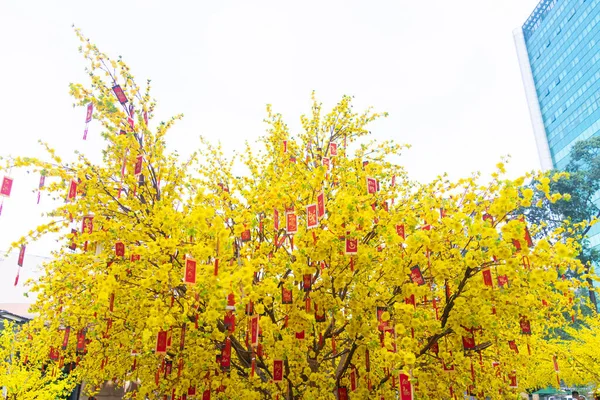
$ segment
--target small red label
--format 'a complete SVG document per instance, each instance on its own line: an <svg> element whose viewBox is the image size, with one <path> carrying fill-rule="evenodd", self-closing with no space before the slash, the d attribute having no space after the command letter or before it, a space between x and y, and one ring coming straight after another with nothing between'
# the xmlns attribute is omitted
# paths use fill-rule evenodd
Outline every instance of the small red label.
<svg viewBox="0 0 600 400"><path fill-rule="evenodd" d="M18 266L22 267L23 265L26 247L23 243L23 245L21 245L18 258Z"/></svg>
<svg viewBox="0 0 600 400"><path fill-rule="evenodd" d="M123 257L125 254L125 245L121 242L120 241L115 243L115 252L116 256Z"/></svg>
<svg viewBox="0 0 600 400"><path fill-rule="evenodd" d="M325 214L324 194L322 191L317 197L317 213L319 218L323 217Z"/></svg>
<svg viewBox="0 0 600 400"><path fill-rule="evenodd" d="M251 233L250 229L245 229L241 234L241 241L243 242L247 242L251 240Z"/></svg>
<svg viewBox="0 0 600 400"><path fill-rule="evenodd" d="M134 169L134 175L138 175L141 174L143 165L143 155L139 155L136 157L136 161Z"/></svg>
<svg viewBox="0 0 600 400"><path fill-rule="evenodd" d="M396 225L396 231L399 236L403 238L401 239L405 239L405 230L404 225Z"/></svg>
<svg viewBox="0 0 600 400"><path fill-rule="evenodd" d="M377 192L377 181L375 178L371 178L367 177L367 190L368 194L373 194Z"/></svg>
<svg viewBox="0 0 600 400"><path fill-rule="evenodd" d="M292 291L293 290L285 288L282 284L282 304L292 304L293 302Z"/></svg>
<svg viewBox="0 0 600 400"><path fill-rule="evenodd" d="M84 122L88 123L92 120L93 108L93 103L89 103L87 107L86 117L86 121Z"/></svg>
<svg viewBox="0 0 600 400"><path fill-rule="evenodd" d="M124 93L122 89L119 85L117 85L113 87L113 90L118 100L121 104L124 104L128 102L128 100Z"/></svg>
<svg viewBox="0 0 600 400"><path fill-rule="evenodd" d="M61 348L66 351L68 344L70 332L70 327L66 327L68 328L65 328L64 333L63 340Z"/></svg>
<svg viewBox="0 0 600 400"><path fill-rule="evenodd" d="M276 382L281 382L283 379L283 360L274 360L273 373L273 381Z"/></svg>
<svg viewBox="0 0 600 400"><path fill-rule="evenodd" d="M305 339L305 334L304 329L303 331L297 332L295 334L296 339L300 339L301 340Z"/></svg>
<svg viewBox="0 0 600 400"><path fill-rule="evenodd" d="M81 329L78 333L77 338L76 349L77 353L84 353L85 351L86 340L85 337L85 330Z"/></svg>
<svg viewBox="0 0 600 400"><path fill-rule="evenodd" d="M531 334L531 328L529 320L528 320L524 317L522 317L520 321L520 326L522 334L527 334L527 335Z"/></svg>
<svg viewBox="0 0 600 400"><path fill-rule="evenodd" d="M322 164L325 168L327 172L330 168L330 159L327 157L323 157L322 160Z"/></svg>
<svg viewBox="0 0 600 400"><path fill-rule="evenodd" d="M412 385L410 381L410 379L408 375L401 373L399 376L399 388L400 400L413 400L413 396Z"/></svg>
<svg viewBox="0 0 600 400"><path fill-rule="evenodd" d="M505 275L499 275L497 278L498 284L501 288L505 286L506 285L508 285L509 281L507 276Z"/></svg>
<svg viewBox="0 0 600 400"><path fill-rule="evenodd" d="M482 273L485 287L486 286L493 287L493 281L491 271L488 267L487 269L483 270Z"/></svg>
<svg viewBox="0 0 600 400"><path fill-rule="evenodd" d="M307 205L307 228L309 229L317 227L319 223L318 218L317 204Z"/></svg>
<svg viewBox="0 0 600 400"><path fill-rule="evenodd" d="M412 282L420 286L425 284L425 281L423 277L420 269L419 266L415 266L411 268L410 279L411 277Z"/></svg>
<svg viewBox="0 0 600 400"><path fill-rule="evenodd" d="M295 213L293 212L288 212L286 215L286 227L287 233L296 233L297 231L297 217Z"/></svg>
<svg viewBox="0 0 600 400"><path fill-rule="evenodd" d="M67 199L70 200L74 199L76 197L77 191L77 181L74 179L72 179L69 186L68 194Z"/></svg>
<svg viewBox="0 0 600 400"><path fill-rule="evenodd" d="M471 350L475 348L475 339L472 337L467 337L463 336L462 338L463 346L464 350Z"/></svg>
<svg viewBox="0 0 600 400"><path fill-rule="evenodd" d="M11 192L13 181L13 179L8 177L4 177L3 179L2 186L0 190L0 195L4 196L9 197Z"/></svg>
<svg viewBox="0 0 600 400"><path fill-rule="evenodd" d="M258 346L259 342L259 316L257 315L253 317L252 317L250 321L251 333L251 345L254 346Z"/></svg>
<svg viewBox="0 0 600 400"><path fill-rule="evenodd" d="M167 342L168 332L166 331L162 331L162 330L158 332L155 350L157 354L162 354L166 353L167 347Z"/></svg>
<svg viewBox="0 0 600 400"><path fill-rule="evenodd" d="M346 237L345 240L345 252L348 256L349 255L357 254L358 250L358 240L359 239L355 238Z"/></svg>
<svg viewBox="0 0 600 400"><path fill-rule="evenodd" d="M339 387L337 391L338 393L338 400L348 400L348 392L346 387Z"/></svg>
<svg viewBox="0 0 600 400"><path fill-rule="evenodd" d="M221 367L224 369L228 369L230 368L231 356L231 340L228 336L225 340L225 345L222 351L221 363Z"/></svg>
<svg viewBox="0 0 600 400"><path fill-rule="evenodd" d="M335 143L331 143L330 142L329 147L330 152L329 152L331 156L337 156L338 154L337 148L337 144Z"/></svg>
<svg viewBox="0 0 600 400"><path fill-rule="evenodd" d="M93 216L85 216L84 218L83 216L82 227L82 233L89 234L93 233Z"/></svg>
<svg viewBox="0 0 600 400"><path fill-rule="evenodd" d="M196 262L194 259L188 258L186 260L185 268L184 283L189 284L195 284L196 282Z"/></svg>

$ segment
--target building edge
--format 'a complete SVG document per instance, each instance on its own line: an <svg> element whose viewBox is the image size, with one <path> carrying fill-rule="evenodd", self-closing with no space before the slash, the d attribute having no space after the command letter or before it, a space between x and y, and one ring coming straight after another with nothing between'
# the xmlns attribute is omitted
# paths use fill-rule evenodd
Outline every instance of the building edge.
<svg viewBox="0 0 600 400"><path fill-rule="evenodd" d="M553 168L553 164L547 137L540 108L538 98L525 41L524 34L522 28L516 28L513 33L521 74L529 111L531 121L540 163L542 171L547 171Z"/></svg>

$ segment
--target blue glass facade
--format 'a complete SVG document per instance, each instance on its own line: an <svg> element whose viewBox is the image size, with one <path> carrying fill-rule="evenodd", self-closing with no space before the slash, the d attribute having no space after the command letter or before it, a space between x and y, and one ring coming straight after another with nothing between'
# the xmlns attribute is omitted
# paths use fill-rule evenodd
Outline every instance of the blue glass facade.
<svg viewBox="0 0 600 400"><path fill-rule="evenodd" d="M522 39L525 45L527 59L536 94L527 97L531 104L531 97L537 97L536 112L540 115L543 126L537 129L545 134L546 143L537 136L544 136L538 132L536 136L539 150L541 143L551 159L552 167L562 169L568 164L570 151L574 143L600 134L600 0L542 0L522 27ZM588 235L593 246L600 246L600 224L596 224ZM596 204L600 203L600 194L595 195ZM525 82L525 74L523 70L523 60L520 60Z"/></svg>

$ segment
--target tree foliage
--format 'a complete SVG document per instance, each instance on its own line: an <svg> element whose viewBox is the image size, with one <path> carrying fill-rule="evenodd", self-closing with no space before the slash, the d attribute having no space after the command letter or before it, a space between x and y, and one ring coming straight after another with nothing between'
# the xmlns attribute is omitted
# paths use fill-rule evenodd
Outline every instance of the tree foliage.
<svg viewBox="0 0 600 400"><path fill-rule="evenodd" d="M79 153L73 162L63 162L48 145L48 160L14 158L10 166L33 168L47 175L46 193L68 200L53 211L52 218L13 246L58 231L62 245L45 266L45 275L32 284L38 299L32 310L39 316L1 348L5 355L12 354L11 362L2 366L20 372L1 376L11 395L27 399L45 388L18 385L26 376L60 377L59 368L71 364L69 383L84 380L92 393L109 379L118 385L136 381L136 396L154 398L210 393L210 398L255 399L343 398L345 390L354 398L395 398L398 388L413 390L416 398L447 398L467 390L501 400L514 395L521 389L556 382L549 345L544 338L576 317L572 308L577 281L563 280L564 271L583 269L575 257L575 242L557 240L560 231L550 231L534 242L539 227L514 214L531 203L535 193L519 180L504 179L502 163L490 182L480 183L476 176L454 182L441 177L426 185L411 182L402 168L388 161L403 148L391 142L367 142L368 124L382 115L369 110L356 114L347 95L327 114L315 99L309 114L301 118L302 130L293 136L280 115L267 108L267 133L239 157L248 172L237 178L232 171L234 162L207 141L187 161L165 150L165 135L176 119L154 125L151 92L138 86L123 60L112 61L81 36L83 53L90 65L91 86L71 85L78 106L94 105L94 118L102 123L106 145L102 164L95 164ZM126 103L115 98L115 84L122 88ZM540 188L551 197L549 185Z"/></svg>

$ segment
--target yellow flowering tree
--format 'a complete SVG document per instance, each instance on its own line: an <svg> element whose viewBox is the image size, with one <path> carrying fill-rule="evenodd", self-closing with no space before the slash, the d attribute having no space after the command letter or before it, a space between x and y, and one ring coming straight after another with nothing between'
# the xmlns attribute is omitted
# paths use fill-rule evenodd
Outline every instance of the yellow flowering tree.
<svg viewBox="0 0 600 400"><path fill-rule="evenodd" d="M476 176L453 183L442 177L426 185L410 182L402 168L388 161L403 148L391 142L369 143L367 125L381 115L370 111L355 113L347 96L326 114L314 98L311 112L302 118L302 132L293 135L280 115L267 108L267 133L256 146L249 146L238 161L247 169L241 178L232 173L234 162L207 142L186 161L165 150L165 135L177 118L156 125L151 122L155 105L148 90L139 87L123 60L112 61L78 33L83 43L81 50L90 64L91 86L71 85L77 104L88 108L102 125L106 144L100 166L81 155L66 164L48 146L48 160L13 158L9 166L34 168L47 177L42 190L67 201L52 212L52 220L13 245L17 247L50 232L59 232L63 245L45 266L45 275L32 284L38 299L32 310L39 316L3 345L3 383L10 395L23 398L45 392L44 386L18 385L30 375L69 382L85 381L88 392L95 393L105 381L136 383L127 395L139 398L283 399L408 398L453 398L467 391L504 400L527 388L557 381L545 337L576 318L572 306L575 282L561 279L564 270L580 268L573 243L543 239L531 241L534 231L516 212L530 203L533 193L522 182L504 179L502 163L490 183L480 184Z"/></svg>

